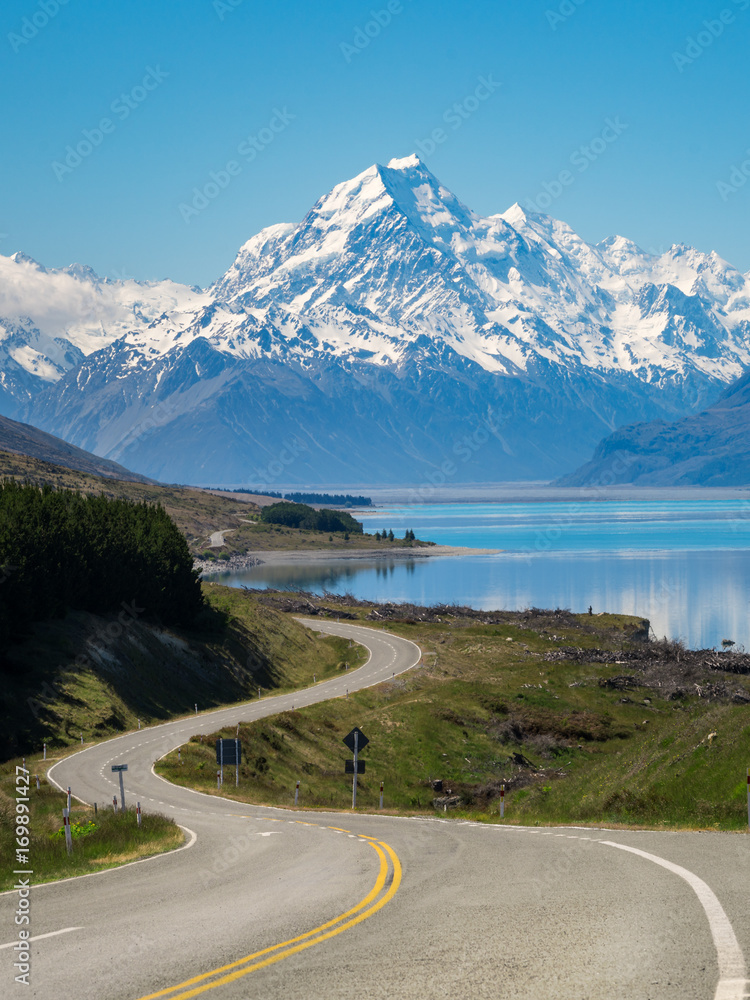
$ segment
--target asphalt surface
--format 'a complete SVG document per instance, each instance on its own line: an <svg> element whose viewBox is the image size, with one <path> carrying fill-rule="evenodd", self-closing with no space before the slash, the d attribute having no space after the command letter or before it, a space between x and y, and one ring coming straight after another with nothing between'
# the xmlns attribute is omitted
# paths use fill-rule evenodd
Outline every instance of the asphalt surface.
<svg viewBox="0 0 750 1000"><path fill-rule="evenodd" d="M414 645L380 630L311 620L311 627L358 639L372 651L363 668L313 688L132 733L85 750L53 766L49 777L84 801L110 802L119 791L110 765L127 762L126 800L171 815L188 830L186 848L101 874L33 888L31 895L31 986L14 982L17 893L0 895L0 997L132 1000L155 996L173 1000L202 995L213 1000L316 998L508 998L736 1000L750 995L744 956L750 954L750 838L738 835L525 828L370 815L307 813L247 806L173 786L151 772L153 762L195 734L330 698L379 682L414 666L421 655Z"/></svg>

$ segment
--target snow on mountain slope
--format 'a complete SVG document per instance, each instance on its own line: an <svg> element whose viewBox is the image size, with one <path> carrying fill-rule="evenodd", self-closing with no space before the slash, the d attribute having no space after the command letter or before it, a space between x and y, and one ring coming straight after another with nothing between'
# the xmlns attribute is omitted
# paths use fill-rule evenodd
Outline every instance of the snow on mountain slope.
<svg viewBox="0 0 750 1000"><path fill-rule="evenodd" d="M317 203L299 226L277 226L263 231L243 246L230 270L210 289L219 299L256 310L275 309L303 319L312 336L311 349L338 355L370 351L374 363L399 363L409 345L425 334L488 370L507 373L526 369L534 357L609 371L631 371L646 382L696 369L711 379L730 381L750 362L750 334L747 279L720 258L675 246L660 258L649 255L619 236L592 247L568 226L548 216L528 214L516 204L504 214L481 219L447 191L415 156L370 168L337 187ZM673 286L688 297L677 304L663 296L656 307L643 288ZM710 346L700 331L705 324L710 328ZM715 350L717 323L721 348ZM379 324L373 346L372 325Z"/></svg>
<svg viewBox="0 0 750 1000"><path fill-rule="evenodd" d="M48 269L21 252L9 257L0 256L0 389L10 398L29 399L42 384L55 382L84 358L135 329L143 329L160 315L169 313L173 325L179 326L209 297L198 290L169 281L140 282L130 279L119 281L99 278L90 268L77 264L61 269Z"/></svg>
<svg viewBox="0 0 750 1000"><path fill-rule="evenodd" d="M104 282L83 267L49 271L23 257L0 260L0 384L7 407L86 448L115 457L152 475L190 478L190 449L178 457L186 427L194 442L205 436L200 476L219 479L228 462L249 481L254 466L283 446L273 427L285 426L287 435L307 433L316 420L336 438L343 418L337 393L359 400L351 437L322 450L311 466L344 480L346 467L374 468L376 444L394 450L383 468L401 476L439 466L447 434L468 420L493 425L495 477L558 475L582 460L601 437L626 421L676 418L708 404L750 364L750 280L717 256L679 245L655 257L619 235L590 245L563 222L513 206L502 214L481 218L444 187L415 155L371 167L322 196L300 223L270 226L243 244L229 270L206 292L169 283ZM134 442L132 430L159 402L172 414ZM237 454L213 461L210 443L224 427ZM454 475L486 475L487 462L472 461ZM368 409L381 415L374 442L368 446ZM170 456L156 454L169 441Z"/></svg>

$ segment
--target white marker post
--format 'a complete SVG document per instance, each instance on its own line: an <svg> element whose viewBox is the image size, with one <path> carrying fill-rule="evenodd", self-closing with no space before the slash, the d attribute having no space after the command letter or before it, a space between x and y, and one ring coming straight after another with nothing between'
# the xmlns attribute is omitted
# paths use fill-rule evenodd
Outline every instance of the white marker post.
<svg viewBox="0 0 750 1000"><path fill-rule="evenodd" d="M295 797L294 804L296 808L298 804L299 790L300 786L300 782L299 779L296 783L295 793Z"/></svg>
<svg viewBox="0 0 750 1000"><path fill-rule="evenodd" d="M383 809L384 793L384 783L385 782L381 781L380 786L380 800L379 807L381 811Z"/></svg>
<svg viewBox="0 0 750 1000"><path fill-rule="evenodd" d="M113 796L113 801L112 799L113 805L113 811L116 815L117 811L117 800L116 796Z"/></svg>
<svg viewBox="0 0 750 1000"><path fill-rule="evenodd" d="M72 838L70 826L69 809L63 809L63 824L65 835L66 846L68 855L72 854Z"/></svg>
<svg viewBox="0 0 750 1000"><path fill-rule="evenodd" d="M137 802L137 807L136 811L137 817L137 824L140 828L142 820L141 815L141 809L140 802Z"/></svg>
<svg viewBox="0 0 750 1000"><path fill-rule="evenodd" d="M46 760L47 758L47 746L46 741L43 745L43 759Z"/></svg>
<svg viewBox="0 0 750 1000"><path fill-rule="evenodd" d="M220 789L221 785L221 773L218 769L217 772L217 789Z"/></svg>
<svg viewBox="0 0 750 1000"><path fill-rule="evenodd" d="M505 805L504 801L505 791L505 786L506 785L502 784L500 794L500 817L503 818L504 816L504 811Z"/></svg>
<svg viewBox="0 0 750 1000"><path fill-rule="evenodd" d="M38 775L35 775L36 785L37 791L41 790L40 789L40 780Z"/></svg>
<svg viewBox="0 0 750 1000"><path fill-rule="evenodd" d="M138 724L138 730L142 729L141 728L141 720L139 719L137 720Z"/></svg>
<svg viewBox="0 0 750 1000"><path fill-rule="evenodd" d="M83 738L83 734L80 734L80 742L82 746L84 741Z"/></svg>
<svg viewBox="0 0 750 1000"><path fill-rule="evenodd" d="M354 764L352 806L354 810L356 807L357 785L358 753L358 739L359 733L355 729L354 736Z"/></svg>
<svg viewBox="0 0 750 1000"><path fill-rule="evenodd" d="M195 710L195 714L197 717L198 713L198 707L196 702L194 706Z"/></svg>
<svg viewBox="0 0 750 1000"><path fill-rule="evenodd" d="M67 807L68 811L70 810L71 806L71 788L72 787L68 786L67 791Z"/></svg>
<svg viewBox="0 0 750 1000"><path fill-rule="evenodd" d="M181 749L178 749L178 764L181 764Z"/></svg>

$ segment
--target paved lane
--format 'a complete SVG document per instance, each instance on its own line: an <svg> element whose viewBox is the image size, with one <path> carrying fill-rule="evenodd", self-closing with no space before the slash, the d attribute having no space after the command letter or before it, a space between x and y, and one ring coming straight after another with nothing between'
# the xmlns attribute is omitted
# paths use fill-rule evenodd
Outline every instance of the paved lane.
<svg viewBox="0 0 750 1000"><path fill-rule="evenodd" d="M743 954L750 954L750 837L723 835L517 828L371 815L300 813L246 806L169 785L151 772L152 761L197 733L318 701L384 680L418 663L419 650L411 643L376 629L312 619L313 628L357 639L371 650L366 666L306 691L215 712L124 736L81 752L53 767L51 777L88 801L110 800L115 792L110 763L128 762L128 786L145 807L167 812L196 835L193 847L104 874L35 889L32 894L32 934L52 934L33 945L31 988L13 985L11 949L0 951L0 975L14 997L134 1000L156 994L170 1000L202 995L217 1000L350 997L417 998L494 997L535 998L688 998L738 1000L748 992ZM1 944L12 941L13 895L0 896ZM717 903L712 912L709 897L700 898L698 879Z"/></svg>

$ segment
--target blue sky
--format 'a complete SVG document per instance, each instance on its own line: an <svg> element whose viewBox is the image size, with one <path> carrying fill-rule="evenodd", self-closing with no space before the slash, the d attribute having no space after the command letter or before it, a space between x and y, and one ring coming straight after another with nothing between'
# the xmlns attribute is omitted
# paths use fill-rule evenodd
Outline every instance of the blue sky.
<svg viewBox="0 0 750 1000"><path fill-rule="evenodd" d="M370 165L421 150L430 169L468 205L483 215L503 211L514 202L532 203L567 222L590 242L618 232L656 253L679 241L717 252L744 271L750 270L750 75L750 0L473 0L375 0L370 3L236 0L6 0L0 12L4 106L1 174L0 253L22 250L49 267L79 261L106 275L173 279L205 286L227 269L241 243L267 224L300 220L321 194Z"/></svg>

